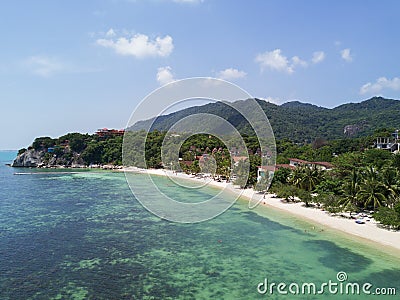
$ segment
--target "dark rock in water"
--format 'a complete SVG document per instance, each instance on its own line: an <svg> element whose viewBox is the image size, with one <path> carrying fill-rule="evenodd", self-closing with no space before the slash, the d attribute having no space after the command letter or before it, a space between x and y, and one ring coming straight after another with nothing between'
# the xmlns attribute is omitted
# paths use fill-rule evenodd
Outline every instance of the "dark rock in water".
<svg viewBox="0 0 400 300"><path fill-rule="evenodd" d="M14 167L37 167L41 165L42 163L42 157L44 153L41 153L44 151L37 151L33 149L29 150L28 150L23 153L18 155L16 159L13 162L11 166Z"/></svg>
<svg viewBox="0 0 400 300"><path fill-rule="evenodd" d="M73 167L85 167L84 161L80 157L80 153L71 153L68 149L64 149L57 154L52 153L50 156L47 148L37 150L29 149L24 152L19 154L10 166L15 167L33 167L42 168Z"/></svg>

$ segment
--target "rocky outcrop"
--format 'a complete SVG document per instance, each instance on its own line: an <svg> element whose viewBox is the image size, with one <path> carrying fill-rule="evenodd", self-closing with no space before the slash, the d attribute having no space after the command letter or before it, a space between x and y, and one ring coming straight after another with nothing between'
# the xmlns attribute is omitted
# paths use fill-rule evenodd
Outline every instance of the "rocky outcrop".
<svg viewBox="0 0 400 300"><path fill-rule="evenodd" d="M13 162L11 167L38 167L44 164L42 159L44 155L44 151L37 151L33 149L25 151L21 154L19 154Z"/></svg>
<svg viewBox="0 0 400 300"><path fill-rule="evenodd" d="M351 136L356 134L360 131L360 127L357 125L347 125L345 126L343 131L345 135Z"/></svg>
<svg viewBox="0 0 400 300"><path fill-rule="evenodd" d="M30 149L18 155L11 165L13 167L36 167L40 168L65 167L76 167L74 168L82 167L85 165L79 154L64 150L62 153L57 154L49 154L45 149L39 150Z"/></svg>
<svg viewBox="0 0 400 300"><path fill-rule="evenodd" d="M360 122L359 123L350 125L346 125L343 130L344 134L348 136L351 136L357 134L361 131L366 127L368 126L368 122L365 120L364 120Z"/></svg>

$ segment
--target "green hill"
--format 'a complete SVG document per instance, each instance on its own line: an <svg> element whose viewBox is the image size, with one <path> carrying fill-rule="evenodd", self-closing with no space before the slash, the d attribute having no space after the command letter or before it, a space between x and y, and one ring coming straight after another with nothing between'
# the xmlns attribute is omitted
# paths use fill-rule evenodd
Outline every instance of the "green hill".
<svg viewBox="0 0 400 300"><path fill-rule="evenodd" d="M400 100L387 99L380 97L374 97L359 103L349 103L330 109L296 101L286 103L279 105L256 99L266 114L274 131L275 137L279 139L287 138L296 142L310 142L318 138L324 138L329 140L353 136L353 137L370 135L378 128L400 128ZM222 102L218 102L189 108L159 117L154 121L154 118L149 120L139 122L133 125L130 129L136 131L147 127L153 120L152 130L167 130L175 123L183 118L196 113L208 113L220 116L231 122L237 129L243 133L249 133L249 125L243 117L235 110ZM235 106L246 107L246 100L240 100L233 103L234 108Z"/></svg>

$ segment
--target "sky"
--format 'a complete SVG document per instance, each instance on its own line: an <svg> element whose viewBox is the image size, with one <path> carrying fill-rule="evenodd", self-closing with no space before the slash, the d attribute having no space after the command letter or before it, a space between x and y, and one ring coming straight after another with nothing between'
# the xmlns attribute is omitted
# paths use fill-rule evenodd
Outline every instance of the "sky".
<svg viewBox="0 0 400 300"><path fill-rule="evenodd" d="M161 86L174 80L195 77L216 77L235 83L253 96L279 104L296 100L330 108L348 102L359 102L377 95L400 100L400 42L398 28L399 1L370 1L258 0L135 0L37 1L3 0L0 5L0 93L1 129L0 149L18 149L30 145L36 136L56 137L69 132L93 133L99 128L124 128L136 106L150 93Z"/></svg>

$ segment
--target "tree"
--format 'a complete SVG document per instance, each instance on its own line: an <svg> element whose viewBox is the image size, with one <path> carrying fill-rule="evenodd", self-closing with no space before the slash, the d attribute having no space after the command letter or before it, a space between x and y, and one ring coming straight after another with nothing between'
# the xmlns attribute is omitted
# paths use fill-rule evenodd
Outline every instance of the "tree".
<svg viewBox="0 0 400 300"><path fill-rule="evenodd" d="M360 188L360 184L361 178L360 173L354 168L351 173L351 174L344 183L341 191L343 195L343 196L340 201L340 203L343 207L344 210L347 210L354 211L357 203L358 198L357 196L359 192Z"/></svg>
<svg viewBox="0 0 400 300"><path fill-rule="evenodd" d="M321 182L323 175L320 170L317 167L313 166L311 167L305 167L302 173L301 183L300 184L303 189L310 192L313 191L316 186Z"/></svg>
<svg viewBox="0 0 400 300"><path fill-rule="evenodd" d="M360 185L360 189L357 194L357 198L363 203L365 208L369 207L372 203L374 210L383 205L386 199L384 192L384 186L380 180L379 182L378 174L374 168L371 166L365 170L363 174L363 178Z"/></svg>
<svg viewBox="0 0 400 300"><path fill-rule="evenodd" d="M82 153L81 158L85 161L87 165L93 164L97 164L102 162L103 146L99 143L90 143Z"/></svg>
<svg viewBox="0 0 400 300"><path fill-rule="evenodd" d="M261 165L261 160L260 156L256 155L249 155L249 175L247 184L252 186L252 185L256 184L257 180L258 167Z"/></svg>
<svg viewBox="0 0 400 300"><path fill-rule="evenodd" d="M229 177L229 174L231 163L230 155L225 155L225 153L221 152L217 152L213 154L213 156L216 162L216 174L219 175L224 176L225 178Z"/></svg>
<svg viewBox="0 0 400 300"><path fill-rule="evenodd" d="M327 139L321 138L316 138L312 143L313 150L314 149L318 149L328 144L329 143L325 140Z"/></svg>
<svg viewBox="0 0 400 300"><path fill-rule="evenodd" d="M340 211L341 210L339 206L340 205L339 200L340 202L340 198L338 196L331 193L322 194L322 193L313 198L314 202L320 203L323 205L324 209L332 213L336 213Z"/></svg>
<svg viewBox="0 0 400 300"><path fill-rule="evenodd" d="M307 191L313 191L315 188L321 181L323 177L321 170L314 166L310 167L306 166L301 166L294 169L289 176L288 182L294 185L299 188L301 188Z"/></svg>
<svg viewBox="0 0 400 300"><path fill-rule="evenodd" d="M310 206L310 202L312 202L313 198L310 192L302 189L299 189L297 192L297 196L298 196L300 200L304 202L306 207L308 207Z"/></svg>
<svg viewBox="0 0 400 300"><path fill-rule="evenodd" d="M369 149L363 153L364 157L363 162L367 165L372 165L378 168L379 169L383 167L392 157L392 155L390 151L386 151L381 149Z"/></svg>
<svg viewBox="0 0 400 300"><path fill-rule="evenodd" d="M286 168L280 168L274 172L274 175L271 186L272 185L279 184L287 184L288 182L288 178L291 172L290 169Z"/></svg>
<svg viewBox="0 0 400 300"><path fill-rule="evenodd" d="M58 143L62 143L68 141L68 144L71 150L75 152L81 152L86 148L87 144L88 141L94 137L90 137L87 133L86 135L79 133L69 133L65 135L58 138Z"/></svg>
<svg viewBox="0 0 400 300"><path fill-rule="evenodd" d="M303 185L302 184L304 173L304 167L297 167L291 172L288 178L288 182L299 188Z"/></svg>
<svg viewBox="0 0 400 300"><path fill-rule="evenodd" d="M28 150L26 148L22 148L18 150L18 155L20 155L26 152Z"/></svg>
<svg viewBox="0 0 400 300"><path fill-rule="evenodd" d="M165 132L160 132L156 130L153 131L148 133L147 134L145 141L145 156L147 168L161 168L162 166L161 161L162 163L161 156L161 150L162 144L166 134Z"/></svg>
<svg viewBox="0 0 400 300"><path fill-rule="evenodd" d="M196 156L194 152L191 151L187 151L183 153L182 158L185 161L194 161L196 158Z"/></svg>
<svg viewBox="0 0 400 300"><path fill-rule="evenodd" d="M381 173L382 173L381 178L382 176L382 183L384 187L386 200L389 207L393 208L394 204L398 200L400 192L399 177L398 171L395 169L391 167L386 167L388 168L383 169Z"/></svg>
<svg viewBox="0 0 400 300"><path fill-rule="evenodd" d="M33 143L32 146L35 150L40 150L52 147L56 144L56 140L49 137L38 137L40 138L36 138Z"/></svg>
<svg viewBox="0 0 400 300"><path fill-rule="evenodd" d="M323 180L321 180L315 188L314 191L319 194L324 193L330 193L337 194L337 195L341 194L343 181L338 179L336 176L332 176L332 172L326 172L326 174L324 174Z"/></svg>
<svg viewBox="0 0 400 300"><path fill-rule="evenodd" d="M200 161L196 160L188 167L188 171L189 169L190 173L197 174L201 172L200 165L199 167L199 162Z"/></svg>
<svg viewBox="0 0 400 300"><path fill-rule="evenodd" d="M375 212L373 216L375 220L379 222L383 225L398 230L400 229L400 205L398 205L399 209L399 211L386 207L381 207Z"/></svg>
<svg viewBox="0 0 400 300"><path fill-rule="evenodd" d="M390 165L395 168L398 169L400 169L400 153L395 153L397 154L393 154L390 161Z"/></svg>
<svg viewBox="0 0 400 300"><path fill-rule="evenodd" d="M362 154L359 152L348 152L342 154L338 156L333 159L333 164L335 168L335 172L338 176L343 178L344 177L348 175L353 169L358 168L365 166Z"/></svg>
<svg viewBox="0 0 400 300"><path fill-rule="evenodd" d="M276 193L277 197L285 199L287 202L292 201L294 202L295 201L295 197L297 196L299 192L299 188L295 187L297 186L289 185L280 185L279 188L276 189Z"/></svg>
<svg viewBox="0 0 400 300"><path fill-rule="evenodd" d="M216 172L217 166L215 159L212 155L206 155L208 156L203 155L203 156L199 162L200 167L203 173L212 174L210 175L214 176Z"/></svg>

